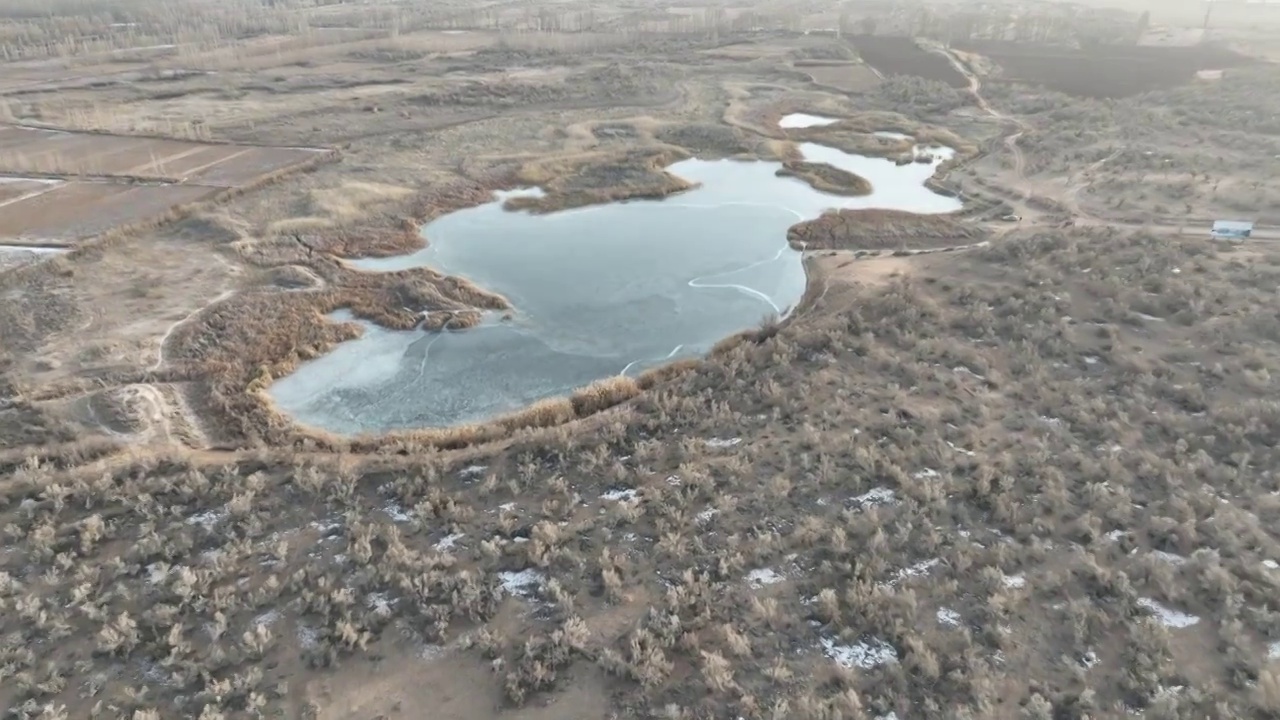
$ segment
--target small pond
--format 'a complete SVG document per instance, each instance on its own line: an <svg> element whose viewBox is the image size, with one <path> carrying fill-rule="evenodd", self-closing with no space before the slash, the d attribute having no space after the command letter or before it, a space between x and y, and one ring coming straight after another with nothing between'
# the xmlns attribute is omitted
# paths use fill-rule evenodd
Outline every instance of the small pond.
<svg viewBox="0 0 1280 720"><path fill-rule="evenodd" d="M365 334L273 383L270 392L278 407L304 424L343 434L453 425L489 419L615 374L633 375L675 359L704 355L718 340L759 324L767 315L784 316L803 297L806 281L801 255L786 244L787 228L831 208L888 208L935 214L959 209L960 201L935 194L922 185L950 151L935 147L933 162L897 165L891 160L856 156L812 143L800 146L806 158L858 173L873 183L873 195L843 198L816 192L799 179L775 177L779 162L684 160L667 170L700 186L660 201L635 201L537 215L503 210L501 193L494 202L445 215L424 227L429 246L408 256L350 261L354 267L377 272L424 266L466 278L509 299L515 307L509 320L492 313L480 327L456 332L389 331L364 322Z"/></svg>

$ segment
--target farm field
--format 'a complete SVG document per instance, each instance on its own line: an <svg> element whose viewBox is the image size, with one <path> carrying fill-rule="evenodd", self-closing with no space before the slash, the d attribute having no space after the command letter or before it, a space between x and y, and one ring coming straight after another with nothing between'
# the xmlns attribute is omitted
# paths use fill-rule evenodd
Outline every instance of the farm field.
<svg viewBox="0 0 1280 720"><path fill-rule="evenodd" d="M947 46L968 31L1071 38L1099 29L1074 6L868 2L436 2L271 0L4 0L0 5L0 717L6 720L735 720L1275 720L1280 714L1280 327L1276 316L1280 69L1262 62L1233 65L1214 82L1173 80L1152 65L1196 66L1182 56L1106 50L1135 63L1137 80L1099 62L1065 95L1051 47L979 43L991 56ZM341 359L296 395L338 415L358 407L475 406L471 386L499 394L529 373L533 351L556 373L571 359L601 363L600 381L531 394L497 419L347 436L309 427L287 412L279 384ZM755 326L644 342L642 372L590 323L616 318L623 335L691 317L698 297L760 315ZM1248 243L1212 242L1207 225L1217 216L1258 222ZM746 232L760 242L748 258L691 244L742 242ZM699 270L679 273L670 248L712 255ZM584 321L554 323L536 316L541 305ZM1138 26L1140 7L1106 31ZM647 230L659 203L671 222Z"/></svg>
<svg viewBox="0 0 1280 720"><path fill-rule="evenodd" d="M861 35L852 37L851 41L864 61L883 75L910 75L944 83L954 88L965 88L968 82L942 55L920 48L911 38L870 36Z"/></svg>
<svg viewBox="0 0 1280 720"><path fill-rule="evenodd" d="M205 143L0 125L0 234L0 238L17 244L69 243L101 234L113 228L148 222L167 216L178 208L211 198L222 192L253 185L270 176L327 157L328 151L318 149L263 147Z"/></svg>
<svg viewBox="0 0 1280 720"><path fill-rule="evenodd" d="M106 181L88 182L68 181L21 201L0 205L0 238L12 239L16 244L50 242L70 243L106 232L117 226L140 222L163 216L173 208L212 197L225 188L191 184L137 184Z"/></svg>
<svg viewBox="0 0 1280 720"><path fill-rule="evenodd" d="M954 44L957 49L987 57L1002 69L998 79L1041 85L1057 92L1080 97L1117 98L1180 85L1192 80L1198 71L1227 69L1253 64L1251 59L1227 50L1206 46L1181 46L1164 47L1144 46L1077 49L1055 46L987 41L967 41Z"/></svg>

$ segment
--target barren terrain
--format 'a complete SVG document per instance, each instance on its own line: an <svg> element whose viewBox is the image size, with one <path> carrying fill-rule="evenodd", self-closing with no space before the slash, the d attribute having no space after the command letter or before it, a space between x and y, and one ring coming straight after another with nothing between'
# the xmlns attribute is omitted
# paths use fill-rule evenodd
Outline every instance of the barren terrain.
<svg viewBox="0 0 1280 720"><path fill-rule="evenodd" d="M1280 371L1275 117L1280 71L1253 57L1212 80L1182 78L1195 62L1134 60L1135 46L1088 56L1115 59L1112 75L1050 62L1049 43L979 37L986 24L903 10L806 3L717 6L179 1L10 0L0 17L0 495L0 713L7 718L620 718L1274 718L1280 713L1280 415L1272 398ZM486 424L344 438L298 426L271 406L266 386L361 330L325 317L339 308L389 329L458 333L512 302L481 286L425 268L375 275L346 261L419 249L421 223L519 186L545 191L509 202L535 212L677 195L689 186L661 169L681 157L775 160L822 189L864 195L865 179L797 158L801 141L910 163L913 142L955 148L929 185L964 200L964 210L936 217L873 209L826 213L777 239L805 251L809 290L797 311L722 342L708 357L597 383ZM1212 243L1208 223L1224 216L1259 222L1253 240ZM1026 33L1096 34L1096 17L1075 13ZM797 111L830 118L828 125L782 129L778 120Z"/></svg>

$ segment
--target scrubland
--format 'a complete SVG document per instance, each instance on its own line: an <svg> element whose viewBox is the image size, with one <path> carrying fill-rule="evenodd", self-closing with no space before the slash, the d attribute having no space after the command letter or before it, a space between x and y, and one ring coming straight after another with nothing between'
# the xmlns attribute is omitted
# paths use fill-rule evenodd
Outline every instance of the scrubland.
<svg viewBox="0 0 1280 720"><path fill-rule="evenodd" d="M955 83L909 76L850 80L847 95L798 71L819 60L862 71L854 45L782 31L784 13L649 13L618 7L584 13L506 6L307 10L210 3L222 38L183 36L190 21L141 2L133 15L68 17L76 2L23 3L2 31L29 86L0 103L14 120L120 132L204 119L176 136L339 149L341 157L161 226L87 241L62 256L0 273L0 709L13 718L480 718L1063 719L1280 717L1280 510L1273 373L1280 373L1274 297L1280 258L1272 242L1226 245L1166 232L1177 209L1155 181L1204 159L1224 189L1187 191L1181 214L1202 217L1228 207L1227 185L1247 191L1269 148L1267 66L1232 72L1219 81L1100 103L989 81L980 90L1000 117ZM360 330L325 316L338 309L389 328L452 333L513 304L488 289L427 270L361 273L347 259L401 254L422 247L421 223L505 190L537 184L545 194L507 201L535 213L685 190L660 168L681 157L773 159L830 180L832 168L795 166L800 141L907 160L911 142L875 134L889 130L959 151L931 183L966 199L965 211L941 216L845 209L793 226L788 240L808 252L809 292L796 312L724 341L706 358L600 382L483 425L374 437L334 438L293 426L265 398L269 382ZM179 47L148 76L87 88L76 83L127 40ZM794 111L840 118L828 127L780 130L777 119ZM984 216L1017 210L1026 223L989 223ZM105 19L138 28L93 38ZM1120 222L1153 218L1150 232Z"/></svg>
<svg viewBox="0 0 1280 720"><path fill-rule="evenodd" d="M571 425L526 432L503 447L362 458L262 452L211 463L192 453L148 454L82 470L35 458L14 468L4 488L6 700L19 714L88 713L135 717L172 708L193 716L269 715L299 701L297 683L359 663L372 651L413 664L423 652L485 655L509 705L538 702L598 666L617 706L639 715L799 717L993 717L1117 717L1142 709L1151 717L1265 716L1277 710L1276 677L1267 660L1277 636L1274 447L1275 404L1264 398L1278 357L1269 294L1280 271L1274 255L1138 234L1056 231L1009 237L967 254L921 258L911 275L874 289L838 285L787 326L763 332L577 428Z"/></svg>

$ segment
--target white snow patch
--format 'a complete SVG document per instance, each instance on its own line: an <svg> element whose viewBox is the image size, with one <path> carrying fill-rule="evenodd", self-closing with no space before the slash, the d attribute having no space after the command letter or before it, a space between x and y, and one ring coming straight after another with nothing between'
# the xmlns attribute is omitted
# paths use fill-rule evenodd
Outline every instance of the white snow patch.
<svg viewBox="0 0 1280 720"><path fill-rule="evenodd" d="M514 502L508 502L510 503L505 503L499 506L499 510L503 512L511 512L516 508L517 504Z"/></svg>
<svg viewBox="0 0 1280 720"><path fill-rule="evenodd" d="M269 627L276 623L281 618L281 614L277 609L272 609L257 616L253 622L254 626Z"/></svg>
<svg viewBox="0 0 1280 720"><path fill-rule="evenodd" d="M1176 554L1154 549L1151 553L1155 558L1166 563L1177 566L1185 564L1188 560L1184 557Z"/></svg>
<svg viewBox="0 0 1280 720"><path fill-rule="evenodd" d="M151 585L160 585L168 576L172 572L172 568L158 563L152 563L147 566L148 580Z"/></svg>
<svg viewBox="0 0 1280 720"><path fill-rule="evenodd" d="M446 653L446 648L436 645L426 645L419 650L418 659L425 661L433 661L444 657Z"/></svg>
<svg viewBox="0 0 1280 720"><path fill-rule="evenodd" d="M1176 628L1186 628L1194 625L1201 621L1199 617L1171 609L1150 598L1140 598L1137 604L1158 617L1161 623L1167 627Z"/></svg>
<svg viewBox="0 0 1280 720"><path fill-rule="evenodd" d="M444 551L452 549L457 545L458 541L465 537L465 534L461 533L455 533L447 536L436 543L434 547L439 550Z"/></svg>
<svg viewBox="0 0 1280 720"><path fill-rule="evenodd" d="M1096 356L1085 356L1082 358L1086 365L1096 365L1100 363L1101 359Z"/></svg>
<svg viewBox="0 0 1280 720"><path fill-rule="evenodd" d="M471 465L458 472L459 476L466 478L470 478L478 476L486 470L488 466L484 465Z"/></svg>
<svg viewBox="0 0 1280 720"><path fill-rule="evenodd" d="M838 645L834 639L822 638L821 643L825 654L841 666L847 668L857 667L864 669L869 669L886 664L896 663L898 659L896 651L890 644L877 639L872 639L852 645Z"/></svg>
<svg viewBox="0 0 1280 720"><path fill-rule="evenodd" d="M1005 587L1013 589L1023 588L1026 584L1025 576L1021 575L1017 575L1009 576L1003 576L1003 583Z"/></svg>
<svg viewBox="0 0 1280 720"><path fill-rule="evenodd" d="M400 506L395 503L391 503L383 508L384 513L395 522L408 522L412 520L412 516Z"/></svg>
<svg viewBox="0 0 1280 720"><path fill-rule="evenodd" d="M955 627L960 625L961 617L958 612L948 608L939 608L936 613L936 618L938 623L943 626L950 627Z"/></svg>
<svg viewBox="0 0 1280 720"><path fill-rule="evenodd" d="M746 578L751 587L757 589L782 582L786 578L768 568L752 570Z"/></svg>
<svg viewBox="0 0 1280 720"><path fill-rule="evenodd" d="M1123 538L1127 533L1123 530L1117 529L1107 533L1105 536L1109 541L1116 542Z"/></svg>
<svg viewBox="0 0 1280 720"><path fill-rule="evenodd" d="M743 440L739 437L732 438L725 439L717 438L712 438L705 441L705 443L708 447L715 448L729 448L739 445Z"/></svg>
<svg viewBox="0 0 1280 720"><path fill-rule="evenodd" d="M211 529L222 520L228 516L227 512L223 510L210 510L188 517L186 523L190 525L201 525L207 529Z"/></svg>
<svg viewBox="0 0 1280 720"><path fill-rule="evenodd" d="M886 585L892 586L901 581L909 578L923 576L939 564L940 560L936 558L920 562L908 567L898 570L894 578L887 582Z"/></svg>
<svg viewBox="0 0 1280 720"><path fill-rule="evenodd" d="M805 113L791 113L782 117L778 123L778 127L783 129L802 128L831 125L840 121L836 118Z"/></svg>
<svg viewBox="0 0 1280 720"><path fill-rule="evenodd" d="M940 476L938 472L930 468L926 468L912 474L912 477L919 480L936 478Z"/></svg>
<svg viewBox="0 0 1280 720"><path fill-rule="evenodd" d="M501 585L508 593L517 596L527 598L531 596L534 590L540 587L545 580L545 576L540 572L533 569L527 569L517 572L502 572L498 573Z"/></svg>
<svg viewBox="0 0 1280 720"><path fill-rule="evenodd" d="M368 607L381 615L389 615L391 610L395 605L397 601L389 597L386 593L370 593L367 602Z"/></svg>
<svg viewBox="0 0 1280 720"><path fill-rule="evenodd" d="M638 492L633 489L623 489L621 490L612 490L604 493L600 496L602 500L615 501L628 501L634 499L638 496Z"/></svg>
<svg viewBox="0 0 1280 720"><path fill-rule="evenodd" d="M1090 669L1096 665L1100 661L1095 651L1089 649L1080 659L1080 664L1086 669Z"/></svg>
<svg viewBox="0 0 1280 720"><path fill-rule="evenodd" d="M319 645L320 633L317 629L307 625L299 624L297 628L297 638L302 648L313 648Z"/></svg>
<svg viewBox="0 0 1280 720"><path fill-rule="evenodd" d="M863 506L888 505L893 505L898 503L894 490L882 487L877 487L859 496L853 498L853 502Z"/></svg>
<svg viewBox="0 0 1280 720"><path fill-rule="evenodd" d="M1274 560L1268 559L1262 560L1262 565L1268 569L1274 570L1276 569L1280 569L1280 563L1278 563Z"/></svg>
<svg viewBox="0 0 1280 720"><path fill-rule="evenodd" d="M1280 641L1270 643L1268 650L1268 659L1273 660L1280 659Z"/></svg>
<svg viewBox="0 0 1280 720"><path fill-rule="evenodd" d="M695 521L700 525L705 525L720 511L715 508L710 508L698 513L695 517Z"/></svg>

